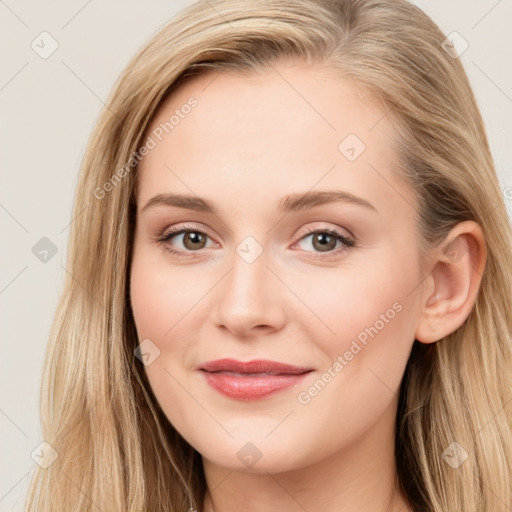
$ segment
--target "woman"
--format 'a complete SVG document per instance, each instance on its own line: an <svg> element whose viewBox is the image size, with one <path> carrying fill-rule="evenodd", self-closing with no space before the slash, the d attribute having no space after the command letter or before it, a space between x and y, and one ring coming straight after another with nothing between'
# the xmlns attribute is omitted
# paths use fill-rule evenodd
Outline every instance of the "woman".
<svg viewBox="0 0 512 512"><path fill-rule="evenodd" d="M427 16L406 1L345 0L292 3L284 0L224 0L194 4L155 35L130 63L116 85L93 134L81 169L69 250L69 273L52 331L42 395L43 435L59 457L35 475L28 500L29 510L205 510L490 511L507 510L511 505L512 438L511 387L512 309L510 269L512 262L511 232L480 115L456 51Z"/></svg>

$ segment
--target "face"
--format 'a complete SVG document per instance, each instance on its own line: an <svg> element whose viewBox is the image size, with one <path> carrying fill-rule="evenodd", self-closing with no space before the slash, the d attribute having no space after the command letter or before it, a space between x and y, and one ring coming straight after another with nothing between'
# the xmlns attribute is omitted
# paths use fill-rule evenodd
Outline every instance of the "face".
<svg viewBox="0 0 512 512"><path fill-rule="evenodd" d="M303 467L349 449L363 438L394 422L399 386L414 339L420 301L415 290L421 282L413 191L392 173L397 164L393 141L393 128L383 108L349 82L324 69L281 63L277 68L245 75L209 72L181 85L163 104L148 131L148 151L139 168L137 216L131 272L131 300L138 336L148 354L144 367L157 400L173 427L209 461L225 467L257 472L280 471ZM226 358L245 363L265 359L261 365L206 364Z"/></svg>

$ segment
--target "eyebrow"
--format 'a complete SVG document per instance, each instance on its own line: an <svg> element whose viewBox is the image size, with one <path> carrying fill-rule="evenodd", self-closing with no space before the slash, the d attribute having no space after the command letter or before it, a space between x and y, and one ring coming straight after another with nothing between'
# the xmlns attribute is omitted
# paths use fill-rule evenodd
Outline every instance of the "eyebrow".
<svg viewBox="0 0 512 512"><path fill-rule="evenodd" d="M372 204L366 200L350 193L343 191L307 191L309 192L291 194L284 197L280 200L278 210L284 213L301 211L325 204L336 202L345 202L355 204L377 212L376 208ZM215 207L208 201L197 196L165 193L166 194L158 194L151 198L141 210L142 212L153 206L170 206L217 215L218 213Z"/></svg>

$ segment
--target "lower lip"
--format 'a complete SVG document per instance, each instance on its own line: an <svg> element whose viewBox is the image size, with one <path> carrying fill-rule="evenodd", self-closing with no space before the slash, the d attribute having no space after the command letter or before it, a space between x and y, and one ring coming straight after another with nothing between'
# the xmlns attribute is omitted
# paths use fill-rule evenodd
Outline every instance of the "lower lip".
<svg viewBox="0 0 512 512"><path fill-rule="evenodd" d="M300 374L257 376L239 376L221 372L213 373L202 371L209 385L222 394L231 398L242 400L255 400L267 397L275 393L291 387L302 381L310 372Z"/></svg>

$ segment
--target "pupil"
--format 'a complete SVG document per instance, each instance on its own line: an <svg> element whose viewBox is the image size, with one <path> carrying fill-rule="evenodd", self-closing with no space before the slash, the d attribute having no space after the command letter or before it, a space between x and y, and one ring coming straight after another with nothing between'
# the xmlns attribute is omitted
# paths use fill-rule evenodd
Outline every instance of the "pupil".
<svg viewBox="0 0 512 512"><path fill-rule="evenodd" d="M184 243L188 242L193 245L195 244L199 244L203 241L202 238L203 238L202 234L194 232L188 232L185 236L185 238Z"/></svg>
<svg viewBox="0 0 512 512"><path fill-rule="evenodd" d="M336 240L331 235L323 233L317 235L316 240L318 240L319 244L320 244L317 248L324 252L328 249L333 249L336 242ZM334 241L334 246L333 244Z"/></svg>

